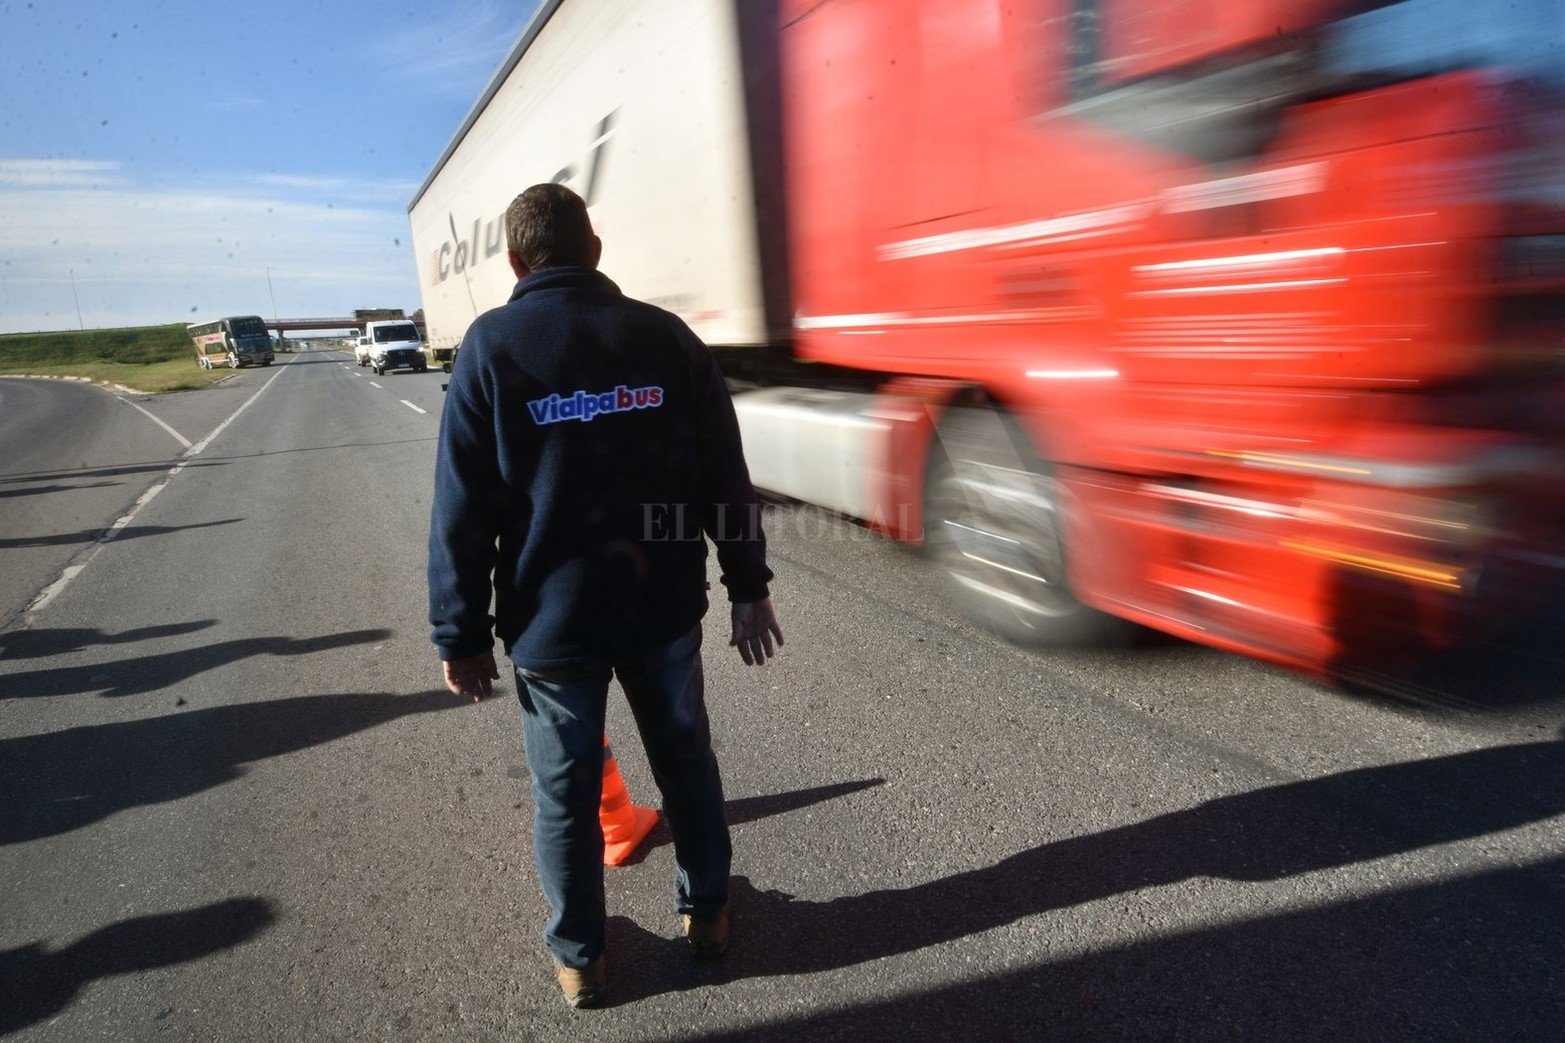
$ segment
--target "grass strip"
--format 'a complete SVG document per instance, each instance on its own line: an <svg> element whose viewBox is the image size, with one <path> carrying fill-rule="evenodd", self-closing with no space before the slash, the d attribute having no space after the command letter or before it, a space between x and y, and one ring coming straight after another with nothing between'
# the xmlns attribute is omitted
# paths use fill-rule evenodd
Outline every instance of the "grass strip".
<svg viewBox="0 0 1565 1043"><path fill-rule="evenodd" d="M0 335L0 375L76 376L155 393L203 388L232 373L229 369L201 370L183 323L159 326Z"/></svg>

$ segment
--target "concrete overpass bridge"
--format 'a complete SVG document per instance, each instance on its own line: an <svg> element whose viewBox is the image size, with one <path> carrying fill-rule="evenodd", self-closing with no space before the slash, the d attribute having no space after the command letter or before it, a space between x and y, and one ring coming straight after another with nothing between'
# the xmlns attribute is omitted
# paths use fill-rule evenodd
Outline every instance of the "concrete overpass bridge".
<svg viewBox="0 0 1565 1043"><path fill-rule="evenodd" d="M418 329L421 337L425 337L425 328L422 318L410 318L400 314L364 312L356 315L336 317L311 317L265 320L267 327L276 334L291 332L311 332L328 333L354 329L362 334L369 321L402 320L413 322Z"/></svg>

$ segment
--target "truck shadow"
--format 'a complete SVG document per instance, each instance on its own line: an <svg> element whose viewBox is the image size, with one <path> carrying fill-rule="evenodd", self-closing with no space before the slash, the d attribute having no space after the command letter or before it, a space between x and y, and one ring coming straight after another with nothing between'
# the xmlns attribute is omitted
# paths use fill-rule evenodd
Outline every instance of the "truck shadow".
<svg viewBox="0 0 1565 1043"><path fill-rule="evenodd" d="M256 898L235 898L179 912L133 918L97 930L61 949L49 951L39 942L0 952L0 979L7 984L0 1002L0 1034L14 1032L43 1020L66 1008L86 984L108 976L139 972L195 960L238 945L259 934L277 918L270 902Z"/></svg>
<svg viewBox="0 0 1565 1043"><path fill-rule="evenodd" d="M1005 954L994 954L994 968L975 967L969 980L701 1037L707 1040L906 1040L915 1024L920 1040L1103 1039L1556 1039L1565 1014L1560 968L1565 965L1565 918L1557 892L1540 881L1565 875L1565 860L1557 859L1529 867L1506 869L1125 945L1033 966L1006 966ZM764 944L750 931L745 944Z"/></svg>
<svg viewBox="0 0 1565 1043"><path fill-rule="evenodd" d="M1236 794L1100 833L1064 839L1024 851L993 865L913 886L814 902L773 890L763 891L736 877L734 949L718 973L727 978L815 974L911 953L1102 899L1205 877L1253 883L1274 882L1518 828L1565 812L1565 741L1542 741L1363 769ZM670 943L622 920L609 942L616 958L615 996L627 1000L704 984L667 957ZM1534 878L1538 892L1522 904L1552 903L1555 921L1561 919L1557 885L1540 873ZM1562 935L1556 934L1550 952L1562 954ZM1440 951L1421 954L1425 961L1439 961ZM1317 958L1329 960L1335 953L1328 947ZM1487 931L1480 918L1466 924Z"/></svg>
<svg viewBox="0 0 1565 1043"><path fill-rule="evenodd" d="M177 800L239 778L245 764L287 755L411 715L445 710L464 705L442 690L407 696L370 693L310 695L185 711L133 721L76 727L42 734L0 740L0 845L24 842L76 830L126 809Z"/></svg>

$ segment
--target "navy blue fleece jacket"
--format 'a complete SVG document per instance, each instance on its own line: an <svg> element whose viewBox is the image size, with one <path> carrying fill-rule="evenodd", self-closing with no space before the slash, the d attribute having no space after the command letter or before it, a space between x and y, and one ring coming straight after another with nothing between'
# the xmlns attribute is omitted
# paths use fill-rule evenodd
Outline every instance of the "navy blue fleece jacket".
<svg viewBox="0 0 1565 1043"><path fill-rule="evenodd" d="M464 336L444 402L437 457L428 564L432 637L443 659L471 657L492 649L491 627L518 667L559 667L626 657L671 641L696 625L706 611L706 538L712 538L730 601L752 601L767 596L770 578L757 499L746 469L731 398L709 351L677 316L622 295L611 280L587 267L558 267L538 271L519 282L508 303L478 317Z"/></svg>

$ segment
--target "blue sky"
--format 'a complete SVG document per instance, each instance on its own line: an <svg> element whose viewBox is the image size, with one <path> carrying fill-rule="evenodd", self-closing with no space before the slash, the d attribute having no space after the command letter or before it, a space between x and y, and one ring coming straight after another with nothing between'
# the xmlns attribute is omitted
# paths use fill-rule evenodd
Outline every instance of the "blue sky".
<svg viewBox="0 0 1565 1043"><path fill-rule="evenodd" d="M441 4L327 0L236 4L221 0L0 0L0 332L76 327L72 270L86 327L189 321L237 313L272 314L267 267L281 316L342 315L356 307L419 307L419 295L405 206L535 9L538 0L449 0Z"/></svg>

